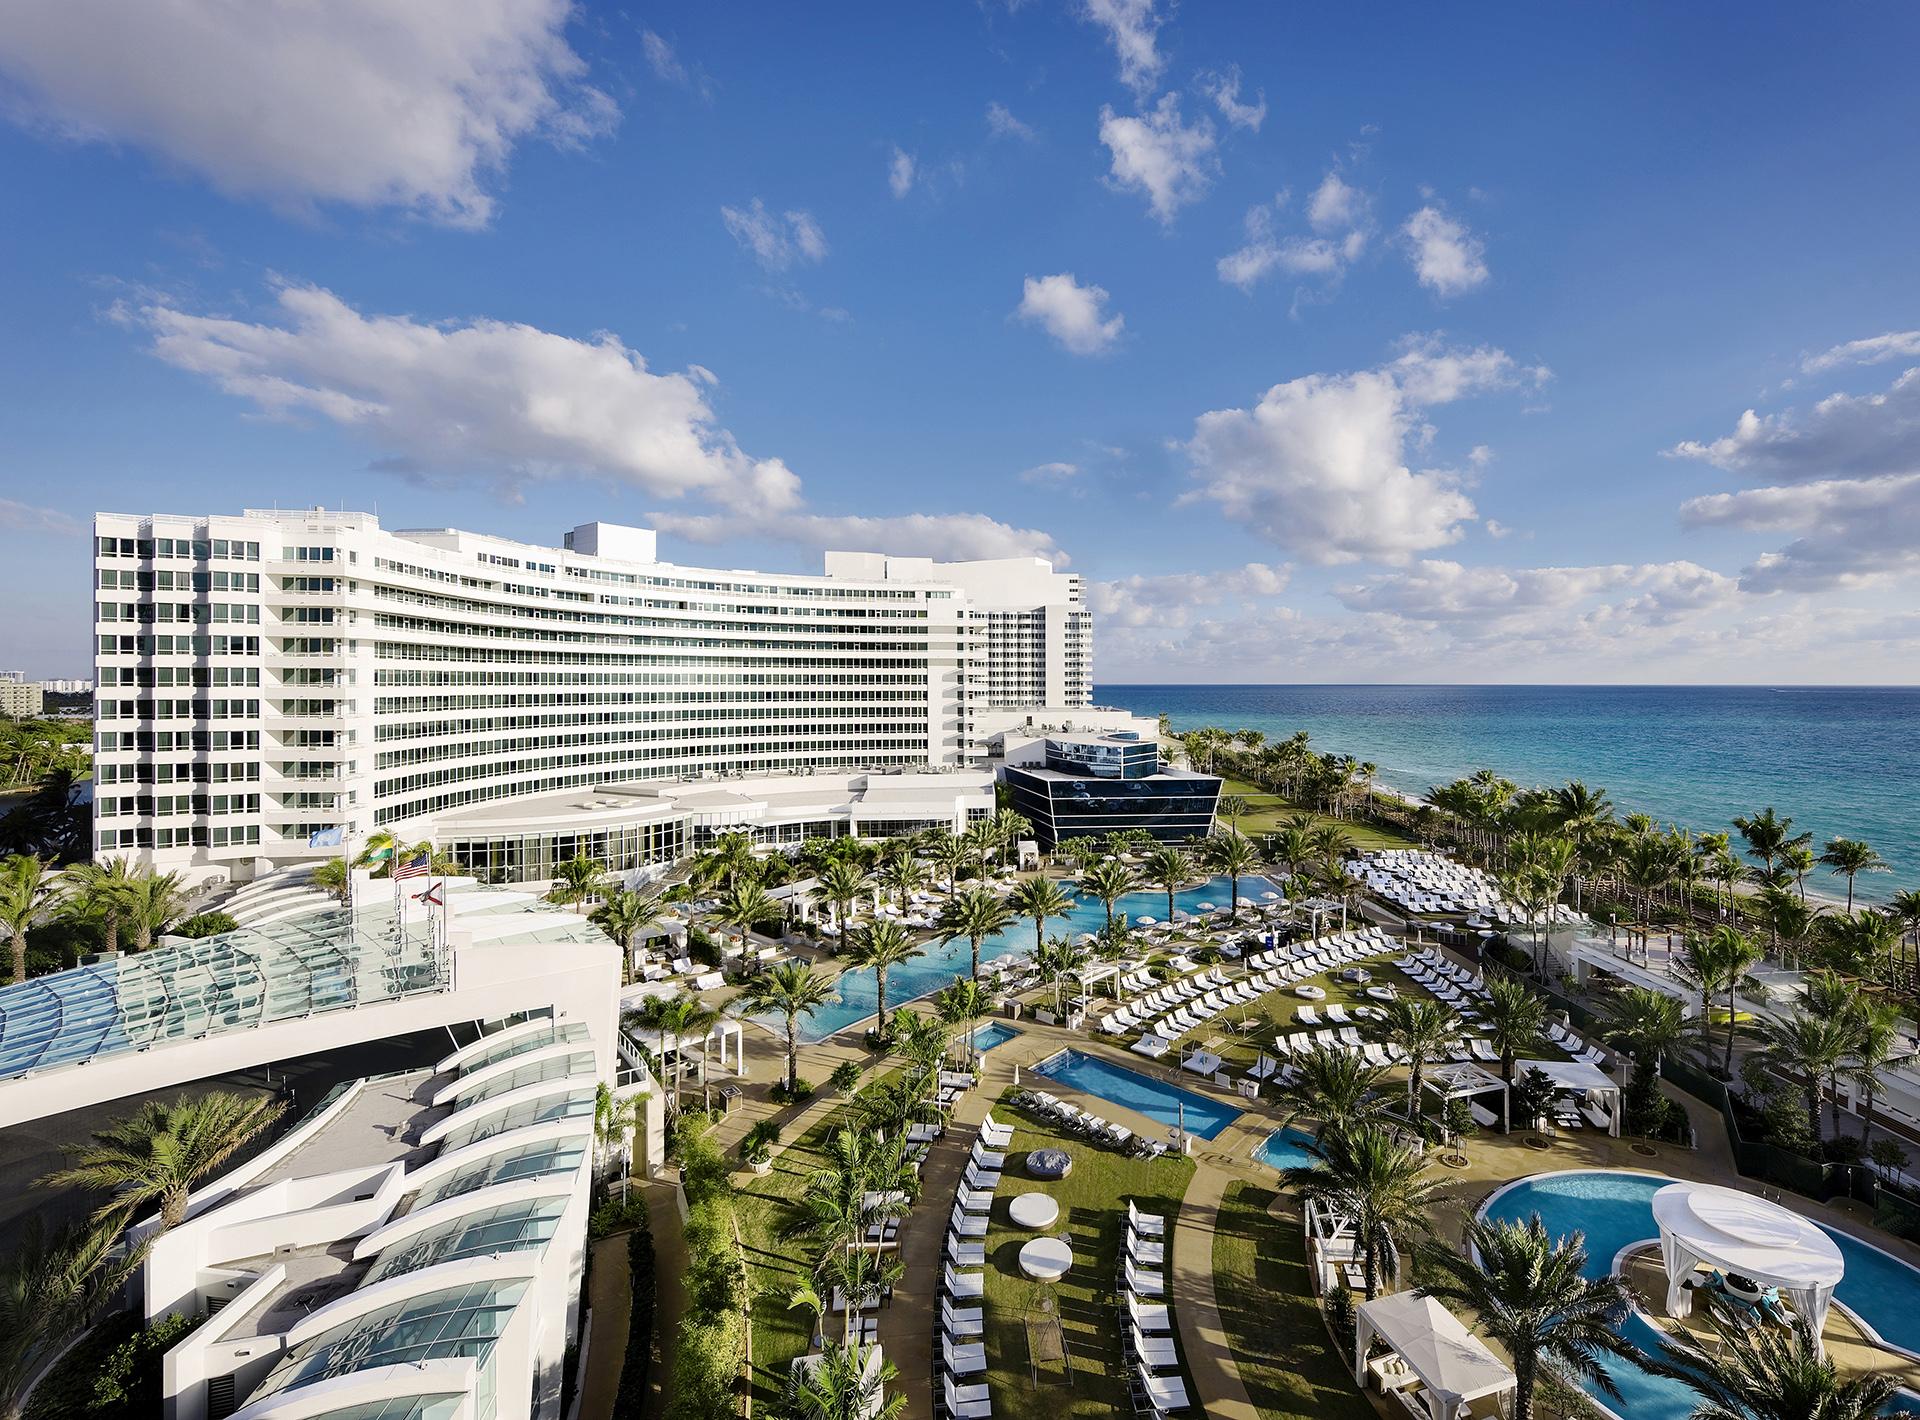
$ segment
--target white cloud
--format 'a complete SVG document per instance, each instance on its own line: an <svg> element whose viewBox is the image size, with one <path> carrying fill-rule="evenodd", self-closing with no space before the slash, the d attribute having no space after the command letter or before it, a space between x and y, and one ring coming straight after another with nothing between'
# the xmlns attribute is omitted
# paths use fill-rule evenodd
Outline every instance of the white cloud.
<svg viewBox="0 0 1920 1420"><path fill-rule="evenodd" d="M1365 228L1370 222L1370 202L1364 191L1345 182L1337 172L1329 171L1309 199L1308 218L1313 229L1324 236Z"/></svg>
<svg viewBox="0 0 1920 1420"><path fill-rule="evenodd" d="M1081 17L1103 29L1119 60L1121 81L1139 97L1144 98L1155 86L1166 62L1157 49L1157 34L1163 20L1156 12L1154 0L1082 0Z"/></svg>
<svg viewBox="0 0 1920 1420"><path fill-rule="evenodd" d="M1116 114L1110 105L1101 108L1100 138L1111 153L1111 182L1119 189L1139 192L1147 197L1151 211L1164 225L1170 223L1179 208L1203 198L1218 168L1212 122L1202 119L1189 126L1182 122L1177 94L1167 93L1154 108L1138 116Z"/></svg>
<svg viewBox="0 0 1920 1420"><path fill-rule="evenodd" d="M1750 408L1741 415L1732 433L1708 442L1684 441L1667 451L1669 456L1703 461L1729 471L1789 482L1920 472L1920 366L1901 373L1884 393L1858 396L1838 393L1818 402L1803 421L1784 415L1760 415Z"/></svg>
<svg viewBox="0 0 1920 1420"><path fill-rule="evenodd" d="M1477 288L1488 279L1484 243L1467 228L1435 206L1425 206L1408 219L1401 232L1419 281L1445 299Z"/></svg>
<svg viewBox="0 0 1920 1420"><path fill-rule="evenodd" d="M669 42L651 29L644 29L642 35L643 52L648 63L656 77L669 82L683 84L688 83L689 75Z"/></svg>
<svg viewBox="0 0 1920 1420"><path fill-rule="evenodd" d="M1521 620L1583 607L1585 615L1616 623L1630 618L1645 624L1668 624L1683 616L1727 604L1736 590L1733 579L1691 562L1531 568L1469 567L1450 560L1421 560L1409 568L1334 589L1336 597L1352 611L1385 613L1422 623L1488 623ZM1594 604L1597 596L1627 593L1616 603ZM1556 615L1540 626L1568 624Z"/></svg>
<svg viewBox="0 0 1920 1420"><path fill-rule="evenodd" d="M1272 203L1250 208L1243 219L1247 242L1215 263L1221 280L1248 290L1272 273L1325 278L1331 285L1363 253L1371 232L1370 210L1366 195L1329 172L1307 205L1309 223L1318 236L1282 235L1277 230L1278 217L1286 203L1286 194L1279 194Z"/></svg>
<svg viewBox="0 0 1920 1420"><path fill-rule="evenodd" d="M1115 346L1123 334L1124 318L1119 314L1105 315L1109 292L1097 285L1081 286L1072 273L1061 273L1038 278L1025 278L1022 299L1014 314L1023 321L1039 324L1067 350L1077 355L1103 354Z"/></svg>
<svg viewBox="0 0 1920 1420"><path fill-rule="evenodd" d="M770 213L757 196L747 208L722 207L721 214L729 234L767 270L781 272L797 262L817 264L828 254L828 247L822 231L812 216L804 210L789 210L782 216Z"/></svg>
<svg viewBox="0 0 1920 1420"><path fill-rule="evenodd" d="M1211 72L1201 75L1198 82L1202 92L1212 99L1218 110L1230 125L1258 132L1268 112L1263 90L1259 92L1255 104L1246 104L1239 101L1242 78L1239 67L1235 65L1223 72Z"/></svg>
<svg viewBox="0 0 1920 1420"><path fill-rule="evenodd" d="M1055 461L1037 465L1022 471L1018 476L1022 481L1032 484L1062 484L1078 477L1083 471L1079 465L1071 462Z"/></svg>
<svg viewBox="0 0 1920 1420"><path fill-rule="evenodd" d="M81 532L80 524L70 515L59 510L32 505L12 499L0 497L0 530L20 532L52 533L62 535L76 535Z"/></svg>
<svg viewBox="0 0 1920 1420"><path fill-rule="evenodd" d="M1495 519L1488 519L1484 522L1483 527L1488 536L1496 540L1501 540L1511 535L1513 531L1511 527Z"/></svg>
<svg viewBox="0 0 1920 1420"><path fill-rule="evenodd" d="M1039 556L1061 567L1068 559L1047 532L1017 527L981 514L919 514L899 516L833 516L805 511L750 507L710 516L656 511L648 519L658 531L704 544L728 544L743 540L759 540L804 548L810 551L839 550L884 552L906 556L929 556L952 560Z"/></svg>
<svg viewBox="0 0 1920 1420"><path fill-rule="evenodd" d="M904 198L912 188L915 180L915 158L895 144L891 150L891 155L888 166L888 183L893 196L897 199Z"/></svg>
<svg viewBox="0 0 1920 1420"><path fill-rule="evenodd" d="M1802 372L1812 374L1823 373L1839 368L1880 363L1891 360L1920 357L1920 330L1888 333L1847 342L1804 358L1801 363Z"/></svg>
<svg viewBox="0 0 1920 1420"><path fill-rule="evenodd" d="M131 5L108 0L14 0L0 26L0 74L10 81L14 117L71 141L123 143L205 178L223 192L299 210L323 204L400 208L454 227L484 227L495 209L487 184L504 170L517 144L532 137L573 144L609 131L619 116L611 100L585 82L586 65L563 38L574 7L565 0L330 0L323 4L235 4L225 0L161 0Z"/></svg>
<svg viewBox="0 0 1920 1420"><path fill-rule="evenodd" d="M1175 628L1189 624L1196 609L1230 602L1244 604L1277 596L1285 591L1290 579L1290 567L1250 562L1241 567L1219 571L1142 575L1107 581L1093 581L1089 587L1089 604L1102 626Z"/></svg>
<svg viewBox="0 0 1920 1420"><path fill-rule="evenodd" d="M1810 591L1859 586L1920 571L1920 473L1757 488L1694 498L1681 506L1682 522L1691 527L1725 527L1745 531L1799 533L1786 547L1763 555L1742 571L1741 586L1753 592Z"/></svg>
<svg viewBox="0 0 1920 1420"><path fill-rule="evenodd" d="M1446 468L1414 469L1407 466L1408 446L1422 447L1430 433L1422 411L1475 393L1537 384L1548 376L1544 368L1525 369L1494 348L1450 349L1430 340L1416 340L1398 358L1377 369L1333 375L1315 374L1275 385L1250 409L1217 410L1201 415L1186 449L1199 487L1189 497L1204 497L1257 534L1311 562L1333 564L1365 559L1392 562L1456 541L1476 511L1458 472Z"/></svg>
<svg viewBox="0 0 1920 1420"><path fill-rule="evenodd" d="M996 100L987 105L985 116L990 135L997 138L1011 138L1030 142L1036 138L1036 133L1032 126L1013 115L1010 110Z"/></svg>
<svg viewBox="0 0 1920 1420"><path fill-rule="evenodd" d="M485 320L427 323L409 316L363 315L323 288L288 284L277 289L275 319L256 321L198 315L161 302L118 311L120 318L150 334L152 354L277 418L316 417L351 432L378 450L381 467L451 478L477 475L509 488L549 476L600 476L660 497L703 496L731 506L790 508L798 503L799 479L778 459L752 459L719 424L707 396L716 378L702 367L660 374L610 332L583 341L524 325Z"/></svg>

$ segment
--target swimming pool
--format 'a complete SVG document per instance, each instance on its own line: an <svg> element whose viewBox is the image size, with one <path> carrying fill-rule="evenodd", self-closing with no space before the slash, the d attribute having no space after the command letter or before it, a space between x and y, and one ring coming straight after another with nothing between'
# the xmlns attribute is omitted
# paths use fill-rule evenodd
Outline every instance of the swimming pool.
<svg viewBox="0 0 1920 1420"><path fill-rule="evenodd" d="M1537 1212L1552 1235L1583 1231L1588 1257L1586 1275L1607 1276L1620 1249L1659 1237L1651 1206L1653 1194L1674 1180L1662 1175L1595 1170L1543 1175L1510 1186L1490 1200L1482 1215L1500 1221L1522 1221ZM1841 1251L1846 1269L1834 1299L1891 1346L1910 1352L1920 1351L1920 1271L1845 1232L1826 1227ZM1686 1420L1698 1398L1684 1385L1617 1362L1607 1368L1622 1394L1616 1401L1588 1387L1595 1400L1618 1415L1631 1415L1634 1420ZM1644 1350L1659 1354L1661 1332L1636 1309L1623 1325L1622 1334ZM1889 1413L1907 1413L1910 1402L1895 1398Z"/></svg>
<svg viewBox="0 0 1920 1420"><path fill-rule="evenodd" d="M1265 1139L1255 1154L1256 1160L1277 1170L1310 1166L1321 1157L1315 1148L1312 1133L1289 1127L1275 1131Z"/></svg>
<svg viewBox="0 0 1920 1420"><path fill-rule="evenodd" d="M1155 1079L1070 1047L1030 1068L1029 1073L1054 1080L1172 1127L1183 1123L1188 1134L1209 1141L1240 1116L1241 1111L1193 1091Z"/></svg>
<svg viewBox="0 0 1920 1420"><path fill-rule="evenodd" d="M964 937L948 943L928 942L921 957L890 969L888 977L888 1008L928 996L970 972L972 947ZM799 1018L797 1035L804 1043L815 1043L863 1022L877 1013L877 985L873 970L859 967L840 974L836 999ZM1067 917L1047 921L1047 934L1073 937L1102 930L1106 920L1105 908L1097 898L1076 898ZM982 963L1017 952L1031 952L1034 941L1032 919L1021 919L1007 930L982 941ZM1175 909L1193 914L1202 901L1224 906L1229 900L1229 878L1221 876L1175 894ZM1164 892L1148 890L1126 895L1115 902L1115 918L1129 920L1142 915L1164 917L1168 901ZM1278 887L1265 877L1241 876L1241 895L1255 899ZM777 1031L784 1028L778 1017L760 1017L762 1021ZM1072 897L1075 884L1066 881L1062 886Z"/></svg>
<svg viewBox="0 0 1920 1420"><path fill-rule="evenodd" d="M980 1027L973 1033L972 1040L974 1049L978 1052L983 1053L1022 1034L1019 1030L998 1022L994 1022Z"/></svg>

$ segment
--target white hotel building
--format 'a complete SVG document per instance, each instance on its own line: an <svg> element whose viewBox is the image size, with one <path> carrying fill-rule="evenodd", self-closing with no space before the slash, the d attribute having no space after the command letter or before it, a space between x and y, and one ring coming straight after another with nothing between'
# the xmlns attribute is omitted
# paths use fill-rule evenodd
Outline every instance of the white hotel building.
<svg viewBox="0 0 1920 1420"><path fill-rule="evenodd" d="M722 829L746 828L765 841L964 824L993 805L985 739L1018 709L1068 715L1091 704L1091 622L1081 580L1036 558L951 563L859 553L827 553L824 576L692 568L659 561L652 531L593 522L572 530L557 549L449 529L385 531L371 514L313 510L201 516L98 514L95 525L96 850L202 878L244 880L339 852L306 846L313 832L341 825L353 841L379 830L435 842L490 880L536 880L581 851L624 871L676 857Z"/></svg>

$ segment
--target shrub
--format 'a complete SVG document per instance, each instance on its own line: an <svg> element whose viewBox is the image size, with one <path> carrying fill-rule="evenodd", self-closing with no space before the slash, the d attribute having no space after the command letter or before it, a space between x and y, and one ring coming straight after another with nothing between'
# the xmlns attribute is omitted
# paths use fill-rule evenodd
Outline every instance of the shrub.
<svg viewBox="0 0 1920 1420"><path fill-rule="evenodd" d="M1325 1298L1325 1311L1328 1323L1342 1350L1341 1355L1351 1355L1356 1338L1356 1320L1353 1294L1343 1280L1338 1282Z"/></svg>
<svg viewBox="0 0 1920 1420"><path fill-rule="evenodd" d="M80 1413L90 1417L150 1416L162 1413L162 1366L164 1354L197 1326L202 1317L172 1313L125 1339L109 1353L93 1381L93 1402Z"/></svg>
<svg viewBox="0 0 1920 1420"><path fill-rule="evenodd" d="M638 1420L646 1405L651 1367L656 1294L655 1257L650 1231L643 1227L629 1234L628 1255L632 1292L630 1329L614 1410L615 1420Z"/></svg>
<svg viewBox="0 0 1920 1420"><path fill-rule="evenodd" d="M756 1166L771 1157L773 1147L779 1140L780 1128L772 1119L764 1119L755 1123L743 1138L739 1146L740 1157L745 1164Z"/></svg>
<svg viewBox="0 0 1920 1420"><path fill-rule="evenodd" d="M239 925L234 917L224 911L210 911L197 914L186 919L174 927L172 934L195 939L236 931Z"/></svg>
<svg viewBox="0 0 1920 1420"><path fill-rule="evenodd" d="M864 1071L863 1066L857 1060L845 1060L835 1067L829 1079L829 1087L837 1094L844 1098L849 1097L857 1090Z"/></svg>
<svg viewBox="0 0 1920 1420"><path fill-rule="evenodd" d="M589 1219L589 1241L598 1241L619 1232L648 1227L648 1210L642 1197L635 1191L625 1201L611 1196L594 1207Z"/></svg>

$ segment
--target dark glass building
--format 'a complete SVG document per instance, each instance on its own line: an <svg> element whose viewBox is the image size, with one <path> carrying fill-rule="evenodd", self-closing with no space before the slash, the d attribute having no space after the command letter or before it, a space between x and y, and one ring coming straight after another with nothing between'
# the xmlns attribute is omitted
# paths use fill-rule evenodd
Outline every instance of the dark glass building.
<svg viewBox="0 0 1920 1420"><path fill-rule="evenodd" d="M1047 737L1042 765L1003 765L1000 774L1009 791L1012 808L1033 823L1036 840L1048 851L1069 837L1102 837L1115 831L1144 830L1158 841L1175 842L1211 833L1222 784L1220 777L1161 767L1156 742L1131 734Z"/></svg>

